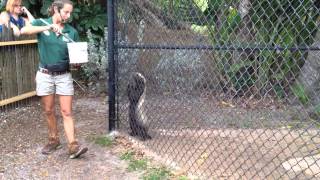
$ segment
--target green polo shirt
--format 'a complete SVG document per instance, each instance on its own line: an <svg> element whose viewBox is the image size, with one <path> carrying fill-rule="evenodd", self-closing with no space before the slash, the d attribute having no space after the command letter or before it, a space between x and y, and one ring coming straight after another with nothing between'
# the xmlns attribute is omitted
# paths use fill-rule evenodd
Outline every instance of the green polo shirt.
<svg viewBox="0 0 320 180"><path fill-rule="evenodd" d="M40 67L42 67L47 64L53 64L63 60L69 61L68 49L67 48L67 43L69 43L69 40L62 35L55 35L57 34L49 30L50 34L48 35L46 35L46 34L42 32L37 34L38 44L38 49L40 56ZM77 31L71 26L69 24L65 24L63 29L62 32L63 33L75 41L79 41L79 36ZM41 19L37 19L30 23L34 26L45 26L47 25L40 20ZM47 23L52 24L52 18L47 18L49 19L44 19L44 21L49 22Z"/></svg>

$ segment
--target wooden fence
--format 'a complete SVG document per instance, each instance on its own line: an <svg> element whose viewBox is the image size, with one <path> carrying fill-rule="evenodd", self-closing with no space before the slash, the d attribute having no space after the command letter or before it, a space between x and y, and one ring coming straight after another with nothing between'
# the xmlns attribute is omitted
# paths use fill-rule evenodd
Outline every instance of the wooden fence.
<svg viewBox="0 0 320 180"><path fill-rule="evenodd" d="M30 97L35 96L35 76L39 59L37 48L37 41L35 40L35 36L25 36L17 38L13 36L11 30L7 29L0 34L0 98L0 108L7 105L21 100Z"/></svg>

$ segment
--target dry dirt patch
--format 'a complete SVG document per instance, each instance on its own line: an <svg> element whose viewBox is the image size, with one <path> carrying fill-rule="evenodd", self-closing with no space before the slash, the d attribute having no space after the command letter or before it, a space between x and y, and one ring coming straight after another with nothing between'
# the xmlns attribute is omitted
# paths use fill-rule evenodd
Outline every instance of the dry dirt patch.
<svg viewBox="0 0 320 180"><path fill-rule="evenodd" d="M107 107L105 104L105 97L97 97L93 98L80 98L74 101L74 113L76 121L76 130L79 141L89 147L89 151L82 158L74 160L68 159L67 150L67 146L63 132L61 117L59 117L59 122L60 136L63 144L63 148L48 156L43 155L39 152L46 141L47 133L46 125L41 111L41 107L38 101L33 102L30 106L14 109L0 115L0 171L0 179L116 179L138 179L139 174L135 172L128 172L126 168L128 164L124 161L120 160L118 155L114 147L102 147L88 140L93 136L106 134L107 130Z"/></svg>

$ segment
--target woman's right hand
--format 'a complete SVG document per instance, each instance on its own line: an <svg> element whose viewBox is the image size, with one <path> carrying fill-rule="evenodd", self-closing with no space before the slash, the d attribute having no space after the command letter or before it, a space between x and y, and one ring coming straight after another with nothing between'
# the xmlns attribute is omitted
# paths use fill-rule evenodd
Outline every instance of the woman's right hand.
<svg viewBox="0 0 320 180"><path fill-rule="evenodd" d="M50 26L49 24L49 29L47 30L50 30L58 34L61 34L62 33L60 27L56 24L51 24Z"/></svg>
<svg viewBox="0 0 320 180"><path fill-rule="evenodd" d="M29 12L27 8L23 6L22 8L21 6L21 11L27 14Z"/></svg>

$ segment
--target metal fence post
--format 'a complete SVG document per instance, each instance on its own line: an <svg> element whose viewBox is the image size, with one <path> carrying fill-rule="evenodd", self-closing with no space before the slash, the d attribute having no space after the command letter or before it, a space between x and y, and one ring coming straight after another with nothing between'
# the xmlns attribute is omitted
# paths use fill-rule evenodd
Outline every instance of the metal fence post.
<svg viewBox="0 0 320 180"><path fill-rule="evenodd" d="M108 101L109 107L109 119L108 124L109 122L109 131L111 131L115 130L116 113L115 100L115 65L114 54L115 50L114 41L115 36L114 33L114 19L115 15L114 6L114 0L107 0L107 11L108 17L107 21L108 25L108 64L109 69L108 72L109 76L108 81L108 91L109 97Z"/></svg>

